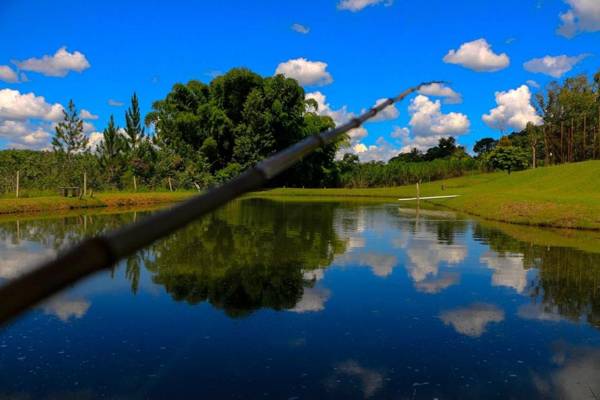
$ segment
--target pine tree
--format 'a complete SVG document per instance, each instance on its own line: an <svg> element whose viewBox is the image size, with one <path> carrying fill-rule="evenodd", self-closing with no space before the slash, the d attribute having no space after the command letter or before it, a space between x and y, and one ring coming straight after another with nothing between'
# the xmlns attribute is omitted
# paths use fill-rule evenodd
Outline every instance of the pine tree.
<svg viewBox="0 0 600 400"><path fill-rule="evenodd" d="M69 100L68 109L63 111L64 116L63 121L59 122L55 128L55 135L52 141L52 146L55 152L66 154L69 159L72 154L84 152L88 150L89 139L83 132L83 121L80 117L73 100Z"/></svg>
<svg viewBox="0 0 600 400"><path fill-rule="evenodd" d="M110 183L118 183L120 174L123 172L124 165L123 154L127 144L124 137L119 133L119 129L115 124L115 118L111 115L108 122L108 126L104 129L102 142L98 147L98 161L100 165L105 172Z"/></svg>
<svg viewBox="0 0 600 400"><path fill-rule="evenodd" d="M139 107L138 99L135 91L131 100L131 105L126 112L125 116L126 120L126 124L125 131L126 131L130 148L132 151L136 149L144 137L144 129L142 125L141 117Z"/></svg>

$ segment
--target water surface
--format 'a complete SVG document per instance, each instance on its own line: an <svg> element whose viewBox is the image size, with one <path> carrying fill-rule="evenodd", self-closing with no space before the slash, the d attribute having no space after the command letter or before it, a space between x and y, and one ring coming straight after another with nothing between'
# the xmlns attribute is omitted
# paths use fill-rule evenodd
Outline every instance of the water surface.
<svg viewBox="0 0 600 400"><path fill-rule="evenodd" d="M354 398L442 399L495 398L541 398L594 399L600 397L600 255L592 239L585 249L541 245L549 235L562 244L562 234L538 230L510 231L442 211L402 209L395 204L367 204L332 202L292 202L250 199L233 203L118 265L109 273L101 273L42 304L0 333L0 398L274 398L279 399ZM143 217L139 211L116 214L94 214L0 222L0 278L5 281L22 274L28 267L83 238Z"/></svg>

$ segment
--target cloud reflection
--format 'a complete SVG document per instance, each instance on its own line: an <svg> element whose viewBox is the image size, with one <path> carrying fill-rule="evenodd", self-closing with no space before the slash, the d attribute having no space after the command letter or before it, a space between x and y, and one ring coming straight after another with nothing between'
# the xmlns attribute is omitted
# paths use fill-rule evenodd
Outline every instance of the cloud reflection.
<svg viewBox="0 0 600 400"><path fill-rule="evenodd" d="M487 325L494 322L497 323L504 321L504 311L493 305L481 303L475 303L467 307L445 311L440 314L439 318L443 321L445 325L450 325L459 333L474 338L479 337L486 332Z"/></svg>
<svg viewBox="0 0 600 400"><path fill-rule="evenodd" d="M326 303L330 296L330 292L328 289L320 288L305 288L301 299L294 308L290 309L291 312L299 313L316 312L324 310Z"/></svg>
<svg viewBox="0 0 600 400"><path fill-rule="evenodd" d="M57 316L62 322L67 322L71 319L78 319L83 317L90 307L90 303L84 299L69 299L60 297L56 297L42 304L40 308L44 311L45 314Z"/></svg>
<svg viewBox="0 0 600 400"><path fill-rule="evenodd" d="M335 367L336 373L336 377L345 377L357 379L359 380L361 388L364 398L369 398L376 394L383 387L384 381L384 377L382 373L375 370L364 367L354 360L348 360L339 364ZM333 379L332 382L336 382L330 386L335 387L339 380L340 379Z"/></svg>
<svg viewBox="0 0 600 400"><path fill-rule="evenodd" d="M492 282L492 286L503 286L513 288L519 293L523 292L527 284L527 271L524 267L524 259L522 254L508 253L500 255L500 254L491 251L486 253L480 258L480 262L485 263L493 271Z"/></svg>

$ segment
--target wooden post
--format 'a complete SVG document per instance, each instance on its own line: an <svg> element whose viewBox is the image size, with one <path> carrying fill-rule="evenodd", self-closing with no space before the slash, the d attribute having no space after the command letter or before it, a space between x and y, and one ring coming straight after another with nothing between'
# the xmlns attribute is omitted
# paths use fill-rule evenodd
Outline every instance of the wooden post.
<svg viewBox="0 0 600 400"><path fill-rule="evenodd" d="M565 162L564 161L564 148L563 144L564 128L564 121L561 121L560 134L560 145L561 159L561 163Z"/></svg>
<svg viewBox="0 0 600 400"><path fill-rule="evenodd" d="M420 186L418 181L416 184L417 200L418 203L420 199Z"/></svg>
<svg viewBox="0 0 600 400"><path fill-rule="evenodd" d="M83 181L83 197L85 197L87 193L87 174L84 170Z"/></svg>
<svg viewBox="0 0 600 400"><path fill-rule="evenodd" d="M137 186L136 177L134 174L133 179L134 191L137 191Z"/></svg>
<svg viewBox="0 0 600 400"><path fill-rule="evenodd" d="M173 190L172 186L171 177L168 177L168 182L170 191L172 192Z"/></svg>
<svg viewBox="0 0 600 400"><path fill-rule="evenodd" d="M19 192L20 176L20 172L21 171L17 170L16 177L16 198L19 198Z"/></svg>
<svg viewBox="0 0 600 400"><path fill-rule="evenodd" d="M585 161L587 157L586 135L587 133L587 119L585 114L584 113L583 126L583 157L582 161Z"/></svg>

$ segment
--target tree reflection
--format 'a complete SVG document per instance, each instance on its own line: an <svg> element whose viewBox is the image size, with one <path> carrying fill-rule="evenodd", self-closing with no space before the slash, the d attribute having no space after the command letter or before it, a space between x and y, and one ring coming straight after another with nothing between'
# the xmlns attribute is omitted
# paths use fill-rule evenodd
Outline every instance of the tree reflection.
<svg viewBox="0 0 600 400"><path fill-rule="evenodd" d="M537 315L546 320L550 319L548 314L557 313L566 318L577 321L583 318L596 327L600 327L600 254L564 247L548 247L520 241L500 232L499 230L486 228L482 225L476 225L474 235L478 239L489 245L490 249L505 257L512 257L516 254L522 255L522 265L524 269L536 268L538 272L537 277L528 289L533 303L539 303ZM535 314L528 312L529 317Z"/></svg>
<svg viewBox="0 0 600 400"><path fill-rule="evenodd" d="M233 203L187 228L154 245L144 259L146 267L153 275L153 282L164 286L174 299L194 304L206 301L223 310L230 316L244 316L258 309L266 307L278 310L293 309L302 298L305 287L309 287L314 283L305 277L305 272L328 266L336 255L344 251L345 243L336 236L333 220L336 205L331 203L321 204L298 203L293 205L274 201L252 199ZM130 279L136 279L131 268Z"/></svg>

